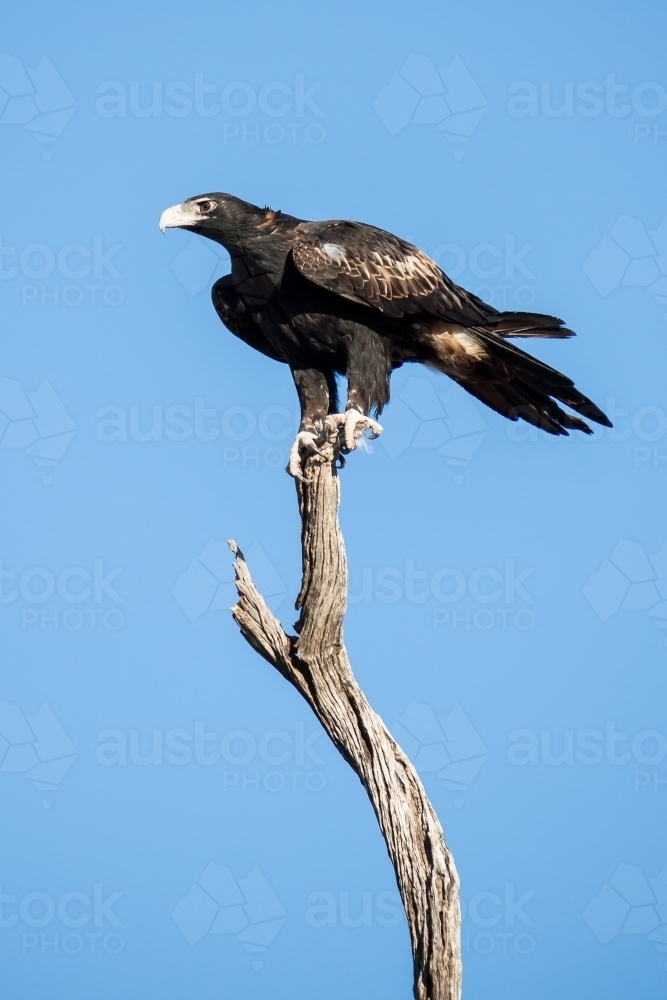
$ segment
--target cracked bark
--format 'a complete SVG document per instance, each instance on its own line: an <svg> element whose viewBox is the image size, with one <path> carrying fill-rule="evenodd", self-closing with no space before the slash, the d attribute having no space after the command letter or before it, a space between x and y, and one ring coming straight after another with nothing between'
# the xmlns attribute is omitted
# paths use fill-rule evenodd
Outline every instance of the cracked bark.
<svg viewBox="0 0 667 1000"><path fill-rule="evenodd" d="M303 695L340 753L357 774L369 796L393 864L410 931L414 965L414 995L417 1000L460 1000L461 984L460 912L456 869L439 821L413 766L365 698L352 673L343 640L343 625L347 596L347 561L338 519L340 487L334 461L334 442L324 444L325 459L315 456L308 461L309 483L296 482L302 523L302 587L295 606L302 612L296 625L297 637L286 633L254 585L243 555L234 541L228 543L236 556L234 566L239 602L231 611L245 639Z"/></svg>

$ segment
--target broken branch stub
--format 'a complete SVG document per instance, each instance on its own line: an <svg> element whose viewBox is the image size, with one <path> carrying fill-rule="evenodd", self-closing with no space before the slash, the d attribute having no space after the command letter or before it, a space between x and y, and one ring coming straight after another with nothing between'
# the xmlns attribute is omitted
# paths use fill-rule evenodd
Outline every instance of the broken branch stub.
<svg viewBox="0 0 667 1000"><path fill-rule="evenodd" d="M337 749L357 774L370 798L392 862L407 917L414 960L414 995L417 1000L459 1000L461 987L460 913L457 872L441 827L413 765L370 706L354 678L343 641L343 624L347 593L347 561L338 519L340 484L330 448L326 458L312 457L308 463L308 482L296 482L302 525L303 582L296 606L300 612L296 636L288 636L255 587L242 553L234 542L228 543L236 556L234 566L239 602L231 611L247 642L293 684L308 702Z"/></svg>

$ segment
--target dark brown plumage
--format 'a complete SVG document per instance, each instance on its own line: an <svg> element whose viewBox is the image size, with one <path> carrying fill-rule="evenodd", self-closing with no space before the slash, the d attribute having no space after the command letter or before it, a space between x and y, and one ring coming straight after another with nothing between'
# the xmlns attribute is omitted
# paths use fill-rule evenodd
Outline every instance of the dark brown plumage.
<svg viewBox="0 0 667 1000"><path fill-rule="evenodd" d="M388 400L391 371L406 362L420 362L445 373L483 402L510 420L522 419L552 434L567 435L569 428L592 433L581 416L610 427L607 416L566 377L508 342L506 338L529 337L567 338L574 334L556 317L524 312L500 312L454 283L424 252L391 234L368 225L344 221L309 222L243 202L227 194L218 193L194 197L162 214L160 226L186 228L223 244L231 254L232 272L213 285L213 303L224 324L237 336L267 356L290 365L301 403L302 421L290 468L299 475L298 449L315 451L325 417L337 410L335 374L348 376L346 416L341 415L344 450L351 450L362 429L381 430L369 417L380 414ZM575 411L578 416L564 411L559 403Z"/></svg>

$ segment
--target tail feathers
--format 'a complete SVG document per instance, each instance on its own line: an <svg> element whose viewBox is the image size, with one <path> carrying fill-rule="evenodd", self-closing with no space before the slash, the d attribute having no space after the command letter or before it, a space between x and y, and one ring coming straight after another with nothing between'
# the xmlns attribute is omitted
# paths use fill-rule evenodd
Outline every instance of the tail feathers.
<svg viewBox="0 0 667 1000"><path fill-rule="evenodd" d="M488 331L503 338L534 337L563 339L575 336L575 332L563 326L563 321L556 317L542 314L523 312L503 312L489 317L488 321L485 327Z"/></svg>
<svg viewBox="0 0 667 1000"><path fill-rule="evenodd" d="M488 332L475 328L475 333L484 346L487 358L468 372L447 372L472 394L498 412L513 420L522 419L554 435L567 435L571 428L589 434L593 432L584 421L564 411L556 401L566 405L577 413L601 425L611 427L609 419L591 400L576 389L572 380L523 351Z"/></svg>
<svg viewBox="0 0 667 1000"><path fill-rule="evenodd" d="M568 436L569 429L576 429L588 434L592 433L590 427L583 421L563 411L551 397L533 389L521 380L498 383L470 379L451 375L458 383L475 397L495 411L513 421L521 419L551 434Z"/></svg>

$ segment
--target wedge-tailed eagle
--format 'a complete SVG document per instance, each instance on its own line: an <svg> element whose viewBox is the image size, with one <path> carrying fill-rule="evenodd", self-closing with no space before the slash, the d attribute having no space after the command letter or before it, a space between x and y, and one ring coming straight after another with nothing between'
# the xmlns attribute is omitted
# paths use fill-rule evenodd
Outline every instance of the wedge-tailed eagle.
<svg viewBox="0 0 667 1000"><path fill-rule="evenodd" d="M383 431L376 420L389 400L391 372L407 362L420 362L449 376L479 400L511 420L522 419L554 435L567 435L570 428L592 433L582 416L603 425L612 426L604 413L575 387L572 380L508 342L508 338L567 338L574 334L557 317L535 313L499 311L451 281L436 263L414 245L371 225L347 221L312 222L251 204L223 192L196 196L161 213L160 230L175 227L192 231L224 245L231 257L231 273L213 284L212 301L221 320L232 333L267 356L290 366L301 405L301 426L290 454L288 472L302 479L304 458L318 450L326 418L340 427L340 451L351 452L364 432L374 437ZM336 374L347 376L348 390L345 412L338 414Z"/></svg>

